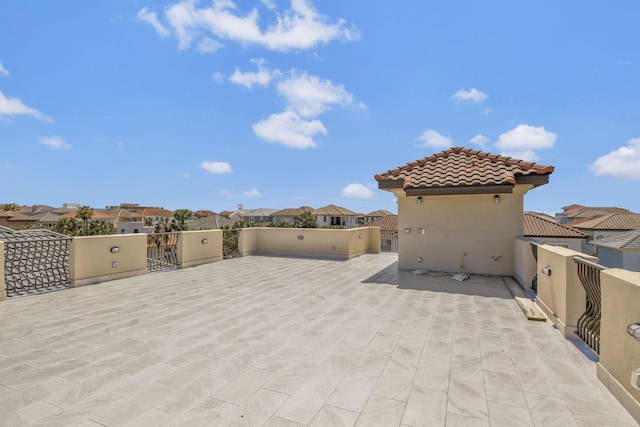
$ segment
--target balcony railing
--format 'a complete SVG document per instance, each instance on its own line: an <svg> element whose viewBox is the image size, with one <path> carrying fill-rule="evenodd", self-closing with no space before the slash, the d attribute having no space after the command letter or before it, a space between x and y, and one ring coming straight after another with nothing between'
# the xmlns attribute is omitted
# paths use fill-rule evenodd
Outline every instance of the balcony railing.
<svg viewBox="0 0 640 427"><path fill-rule="evenodd" d="M394 230L392 231L381 230L380 235L381 252L385 252L396 253L398 252L398 232Z"/></svg>
<svg viewBox="0 0 640 427"><path fill-rule="evenodd" d="M592 349L599 354L600 346L601 301L601 285L600 272L607 267L576 256L572 258L577 265L577 270L578 276L586 292L586 310L579 319L576 326L576 332L581 339Z"/></svg>
<svg viewBox="0 0 640 427"><path fill-rule="evenodd" d="M177 268L178 263L177 254L178 232L172 232L168 233L151 233L147 235L147 269L151 272L173 270Z"/></svg>

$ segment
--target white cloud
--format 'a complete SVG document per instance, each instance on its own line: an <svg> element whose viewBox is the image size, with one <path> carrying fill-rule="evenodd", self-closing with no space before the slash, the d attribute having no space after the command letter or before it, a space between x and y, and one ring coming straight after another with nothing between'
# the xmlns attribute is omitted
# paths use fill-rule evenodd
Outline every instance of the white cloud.
<svg viewBox="0 0 640 427"><path fill-rule="evenodd" d="M191 174L188 173L184 173L180 176L184 179L188 179L191 178Z"/></svg>
<svg viewBox="0 0 640 427"><path fill-rule="evenodd" d="M11 98L5 97L1 91L0 94L0 120L5 116L16 115L29 115L42 120L49 121L53 121L53 120L34 109L27 106L18 98Z"/></svg>
<svg viewBox="0 0 640 427"><path fill-rule="evenodd" d="M605 175L609 175L617 178L635 180L640 180L640 138L634 138L629 140L627 145L619 148L605 155L600 157L590 165L591 170L598 176Z"/></svg>
<svg viewBox="0 0 640 427"><path fill-rule="evenodd" d="M155 12L151 10L146 6L137 13L137 19L143 22L145 22L151 25L161 37L166 37L170 35L170 31L164 26L160 22Z"/></svg>
<svg viewBox="0 0 640 427"><path fill-rule="evenodd" d="M327 130L320 120L309 120L302 118L294 111L287 110L285 112L271 115L266 119L259 122L253 125L253 130L257 136L269 142L278 143L293 148L316 148L316 143L313 138L317 134L327 135Z"/></svg>
<svg viewBox="0 0 640 427"><path fill-rule="evenodd" d="M72 148L72 145L64 142L62 138L55 136L49 137L41 137L40 142L54 150L68 150Z"/></svg>
<svg viewBox="0 0 640 427"><path fill-rule="evenodd" d="M295 70L291 72L291 76L278 84L278 90L287 100L290 108L297 112L300 116L307 117L315 117L326 110L332 105L350 105L353 101L353 96L341 85L336 85L328 80L322 80L318 77L313 75L309 75L305 72L298 74Z"/></svg>
<svg viewBox="0 0 640 427"><path fill-rule="evenodd" d="M261 197L261 195L259 191L257 189L253 188L249 190L244 192L243 195L243 196L250 197Z"/></svg>
<svg viewBox="0 0 640 427"><path fill-rule="evenodd" d="M237 68L229 78L231 82L244 86L251 89L254 84L265 86L269 84L271 80L280 76L281 72L278 70L272 70L265 66L266 62L264 59L254 59L250 61L256 65L259 71L253 72L242 72Z"/></svg>
<svg viewBox="0 0 640 427"><path fill-rule="evenodd" d="M469 101L477 103L483 102L488 96L484 93L474 88L468 90L464 90L462 89L457 91L451 98L459 102L464 101Z"/></svg>
<svg viewBox="0 0 640 427"><path fill-rule="evenodd" d="M434 130L428 129L417 139L424 142L420 145L424 147L443 148L448 148L452 146L453 142L451 138L444 136Z"/></svg>
<svg viewBox="0 0 640 427"><path fill-rule="evenodd" d="M208 37L204 37L198 44L197 49L200 53L214 53L225 45L216 40Z"/></svg>
<svg viewBox="0 0 640 427"><path fill-rule="evenodd" d="M295 49L311 49L322 43L327 43L335 39L350 40L357 38L357 30L347 27L344 20L331 21L329 17L319 14L308 0L291 0L291 8L287 10L278 10L272 1L263 2L275 14L275 20L263 30L259 25L260 18L255 8L245 15L241 14L235 4L229 0L213 0L211 7L198 8L196 0L183 0L166 8L164 13L178 40L178 48L182 50L190 47L194 40L200 37L202 33L212 35L219 39L233 40L243 44L256 44L271 50L284 51ZM141 10L144 17L149 15L148 9Z"/></svg>
<svg viewBox="0 0 640 427"><path fill-rule="evenodd" d="M361 184L350 184L342 189L342 196L344 197L358 199L368 199L373 198L375 194L372 190Z"/></svg>
<svg viewBox="0 0 640 427"><path fill-rule="evenodd" d="M481 134L477 134L472 138L468 141L474 144L479 146L483 149L487 148L490 141L489 138L488 138Z"/></svg>
<svg viewBox="0 0 640 427"><path fill-rule="evenodd" d="M226 162L217 162L203 161L200 165L201 168L211 173L216 174L224 174L232 172L230 163Z"/></svg>
<svg viewBox="0 0 640 427"><path fill-rule="evenodd" d="M536 161L539 157L534 150L549 148L553 147L557 138L557 134L545 130L544 127L535 127L524 124L520 124L513 129L500 135L498 140L495 145L502 151L502 154L516 158L529 161Z"/></svg>
<svg viewBox="0 0 640 427"><path fill-rule="evenodd" d="M277 6L274 0L261 0L262 2L265 6L266 7L271 10L275 10Z"/></svg>
<svg viewBox="0 0 640 427"><path fill-rule="evenodd" d="M0 61L0 75L9 76L9 71L3 67L2 63Z"/></svg>
<svg viewBox="0 0 640 427"><path fill-rule="evenodd" d="M224 74L223 74L219 72L213 72L211 76L214 82L219 83L223 83L225 78Z"/></svg>

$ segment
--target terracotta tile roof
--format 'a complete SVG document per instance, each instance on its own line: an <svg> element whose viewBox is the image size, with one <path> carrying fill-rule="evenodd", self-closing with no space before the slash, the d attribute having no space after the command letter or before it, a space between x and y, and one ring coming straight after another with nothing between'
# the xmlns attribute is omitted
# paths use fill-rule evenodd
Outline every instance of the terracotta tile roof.
<svg viewBox="0 0 640 427"><path fill-rule="evenodd" d="M625 249L640 250L640 229L631 231L612 236L590 241L589 243L595 246L605 247L622 250Z"/></svg>
<svg viewBox="0 0 640 427"><path fill-rule="evenodd" d="M570 223L569 225L575 228L590 230L635 230L640 229L640 214L628 213L610 213L612 214L602 215L590 218L586 220L574 223Z"/></svg>
<svg viewBox="0 0 640 427"><path fill-rule="evenodd" d="M529 237L555 237L578 238L584 239L589 237L589 235L562 224L547 219L541 216L531 213L524 213L524 236Z"/></svg>
<svg viewBox="0 0 640 427"><path fill-rule="evenodd" d="M314 215L342 216L358 216L358 214L352 211L342 207L334 205L329 205L317 209L310 212Z"/></svg>
<svg viewBox="0 0 640 427"><path fill-rule="evenodd" d="M375 216L381 217L391 215L393 215L393 213L386 210L376 210L365 215L363 216L370 217L377 217Z"/></svg>
<svg viewBox="0 0 640 427"><path fill-rule="evenodd" d="M198 210L194 212L194 216L197 218L201 218L210 216L217 215L215 212L208 210Z"/></svg>
<svg viewBox="0 0 640 427"><path fill-rule="evenodd" d="M229 218L234 212L235 211L231 211L225 210L220 212L220 215L226 218Z"/></svg>
<svg viewBox="0 0 640 427"><path fill-rule="evenodd" d="M384 216L376 220L369 222L365 224L361 225L361 227L380 227L381 231L398 231L398 215L390 214L391 215Z"/></svg>
<svg viewBox="0 0 640 427"><path fill-rule="evenodd" d="M103 219L114 219L114 215L94 210L93 211L93 215L90 220ZM76 218L77 212L77 210L70 212L60 215L62 217Z"/></svg>
<svg viewBox="0 0 640 427"><path fill-rule="evenodd" d="M391 189L395 188L407 190L426 189L452 189L464 187L511 186L523 182L531 182L534 186L546 184L548 177L554 170L553 166L542 165L512 158L460 147L454 147L375 176L381 189Z"/></svg>
<svg viewBox="0 0 640 427"><path fill-rule="evenodd" d="M135 212L145 217L173 217L173 212L169 210L164 209L150 208L147 208L143 209L135 210Z"/></svg>
<svg viewBox="0 0 640 427"><path fill-rule="evenodd" d="M5 213L9 213L9 215L1 215L2 216L8 216L8 221L26 221L35 222L38 220L37 219L19 212L9 212L3 211L3 214Z"/></svg>
<svg viewBox="0 0 640 427"><path fill-rule="evenodd" d="M573 218L578 217L582 218L591 217L599 215L605 215L611 213L633 213L628 210L623 208L611 207L583 207L575 211L569 213L565 213L563 216L567 218Z"/></svg>
<svg viewBox="0 0 640 427"><path fill-rule="evenodd" d="M633 213L627 209L616 207L586 207L582 205L577 204L573 204L568 206L562 207L563 211L562 214L565 216L572 216L582 211L587 210L599 210L606 211L606 213Z"/></svg>
<svg viewBox="0 0 640 427"><path fill-rule="evenodd" d="M308 206L302 206L298 208L286 208L275 212L270 215L273 216L282 216L293 217L300 216L302 213L307 212L312 212L314 209Z"/></svg>

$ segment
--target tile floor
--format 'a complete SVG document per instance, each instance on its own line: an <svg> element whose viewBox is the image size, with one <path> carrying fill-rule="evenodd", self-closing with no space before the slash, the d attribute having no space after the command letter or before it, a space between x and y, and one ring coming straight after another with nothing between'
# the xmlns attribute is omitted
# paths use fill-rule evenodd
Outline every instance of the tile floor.
<svg viewBox="0 0 640 427"><path fill-rule="evenodd" d="M0 302L0 425L5 426L384 426L630 426L637 424L596 378L595 364L547 323L527 321L499 278L475 276L464 282L397 271L395 254L365 255L346 262L251 256L170 272L152 274L79 288Z"/></svg>

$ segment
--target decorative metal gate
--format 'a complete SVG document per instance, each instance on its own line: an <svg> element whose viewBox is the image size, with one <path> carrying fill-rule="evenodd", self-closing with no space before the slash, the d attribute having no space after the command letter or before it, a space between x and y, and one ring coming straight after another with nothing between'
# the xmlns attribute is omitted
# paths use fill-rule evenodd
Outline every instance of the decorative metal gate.
<svg viewBox="0 0 640 427"><path fill-rule="evenodd" d="M29 230L17 231L0 225L0 240L4 241L5 261L5 284L7 297L11 297L48 292L61 289L68 288L70 284L69 273L69 258L71 237L47 230Z"/></svg>
<svg viewBox="0 0 640 427"><path fill-rule="evenodd" d="M398 232L395 230L390 231L384 230L381 233L380 241L381 245L381 252L385 252L398 253Z"/></svg>
<svg viewBox="0 0 640 427"><path fill-rule="evenodd" d="M172 270L177 269L177 245L179 232L170 232L168 233L151 233L147 234L147 269L151 272Z"/></svg>
<svg viewBox="0 0 640 427"><path fill-rule="evenodd" d="M573 259L577 266L578 276L586 292L586 310L578 320L576 333L589 347L599 354L600 336L601 308L601 289L600 272L607 267L576 256Z"/></svg>

